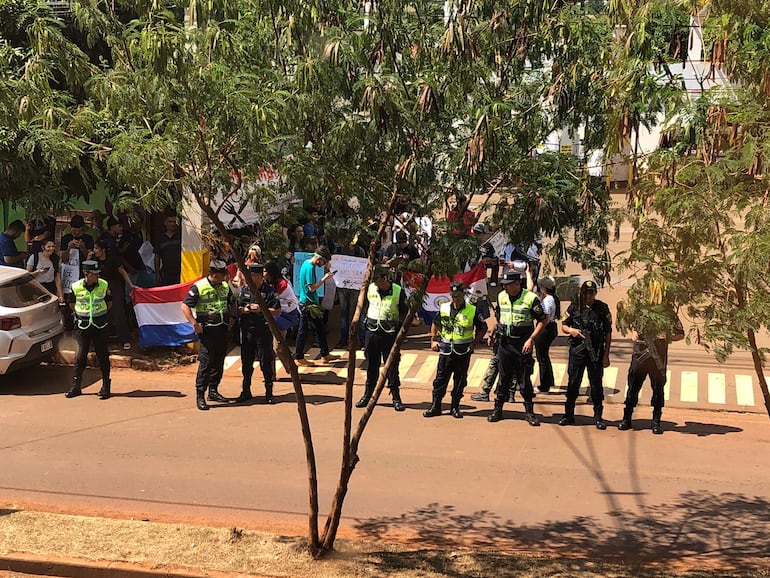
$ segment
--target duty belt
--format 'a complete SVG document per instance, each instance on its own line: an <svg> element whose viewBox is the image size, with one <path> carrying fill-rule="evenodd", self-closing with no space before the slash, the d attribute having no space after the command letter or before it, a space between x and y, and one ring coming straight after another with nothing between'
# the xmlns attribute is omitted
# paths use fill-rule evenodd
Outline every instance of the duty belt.
<svg viewBox="0 0 770 578"><path fill-rule="evenodd" d="M197 314L197 321L202 325L218 325L225 324L227 320L225 316L226 314L222 312L213 312L211 313L201 313Z"/></svg>

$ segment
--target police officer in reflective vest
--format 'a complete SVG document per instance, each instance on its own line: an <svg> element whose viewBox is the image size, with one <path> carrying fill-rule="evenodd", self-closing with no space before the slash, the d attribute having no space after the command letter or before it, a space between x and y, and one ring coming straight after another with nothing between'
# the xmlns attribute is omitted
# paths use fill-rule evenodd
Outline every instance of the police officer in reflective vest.
<svg viewBox="0 0 770 578"><path fill-rule="evenodd" d="M575 424L575 405L584 373L587 369L590 391L590 395L594 408L594 422L597 429L605 431L606 425L603 419L603 401L604 397L602 380L604 368L610 365L609 355L612 338L612 315L606 303L596 299L597 286L594 281L588 280L583 283L579 292L578 301L569 306L562 324L562 332L569 335L568 380L564 415L558 423L562 426Z"/></svg>
<svg viewBox="0 0 770 578"><path fill-rule="evenodd" d="M251 290L247 284L241 288L238 298L238 316L240 321L241 341L241 356L243 380L241 393L235 401L240 403L252 400L251 385L252 378L254 371L254 361L258 357L265 384L265 403L274 405L273 386L276 371L275 364L275 353L273 347L273 336ZM280 302L272 287L264 278L264 268L262 264L249 264L247 268L253 282L260 293L268 308L268 314L277 317L281 312Z"/></svg>
<svg viewBox="0 0 770 578"><path fill-rule="evenodd" d="M407 312L406 298L401 286L390 281L388 267L376 266L373 273L373 281L368 287L365 325L366 333L364 347L368 364L364 394L356 404L357 409L366 407L372 397L379 375L379 368L387 359L395 341L396 335ZM397 355L387 377L394 409L400 412L405 410L400 395L400 382L399 369L400 355Z"/></svg>
<svg viewBox="0 0 770 578"><path fill-rule="evenodd" d="M535 339L543 330L546 316L536 294L523 287L525 276L517 271L507 271L500 280L503 290L499 293L495 309L496 327L489 339L491 346L494 340L498 340L498 365L500 374L493 411L487 418L489 422L497 422L503 418L503 406L509 395L512 383L515 379L521 385L525 411L525 418L530 425L539 427L540 423L534 412L534 393L531 377L534 366L533 352Z"/></svg>
<svg viewBox="0 0 770 578"><path fill-rule="evenodd" d="M74 366L74 374L71 387L65 395L68 399L82 394L82 376L86 365L88 353L92 342L99 362L102 378L102 386L98 394L99 399L107 399L111 396L110 365L108 346L108 312L111 306L111 297L107 281L99 278L100 271L98 262L89 260L82 263L84 278L73 283L68 299L69 304L75 315L75 335L78 346L78 351Z"/></svg>
<svg viewBox="0 0 770 578"><path fill-rule="evenodd" d="M455 376L451 395L451 404L450 415L455 418L463 418L459 407L463 392L467 384L467 376L472 352L486 334L487 326L476 306L465 301L465 288L461 282L454 281L450 285L450 293L451 301L441 304L431 328L431 350L440 352L437 371L433 384L432 405L422 414L427 418L440 415L442 411L441 403L446 391L451 376Z"/></svg>
<svg viewBox="0 0 770 578"><path fill-rule="evenodd" d="M229 401L217 391L223 374L228 342L228 332L234 323L232 312L234 301L229 286L225 279L227 273L226 264L222 261L211 261L208 276L192 285L181 306L184 316L193 326L194 330L200 341L199 366L196 378L196 402L198 410L209 410L205 397L208 389L208 401L226 403Z"/></svg>

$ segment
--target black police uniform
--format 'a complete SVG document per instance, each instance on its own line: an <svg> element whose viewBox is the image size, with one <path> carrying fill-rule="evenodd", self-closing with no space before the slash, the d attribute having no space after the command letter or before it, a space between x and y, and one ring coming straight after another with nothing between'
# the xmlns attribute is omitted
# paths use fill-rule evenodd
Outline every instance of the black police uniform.
<svg viewBox="0 0 770 578"><path fill-rule="evenodd" d="M71 387L65 395L69 398L79 396L82 392L82 378L87 362L87 358L92 342L100 366L102 381L102 386L98 394L99 399L108 399L111 394L111 384L110 375L111 367L108 348L109 326L109 320L108 309L112 299L107 282L99 278L96 283L88 285L84 279L80 279L73 287L73 292L67 294L67 301L72 305L75 312L75 336L78 347L77 354L74 365L74 373ZM75 304L80 292L91 295L89 312L79 311ZM108 306L100 313L95 313L94 295L100 291L104 294L103 301ZM98 270L95 263L86 261L84 265L91 264L89 270Z"/></svg>
<svg viewBox="0 0 770 578"><path fill-rule="evenodd" d="M439 334L439 357L436 375L433 383L432 404L430 408L423 413L424 417L433 417L441 414L441 403L447 389L450 378L453 376L453 388L451 394L451 405L450 414L456 418L463 418L459 406L465 388L467 384L467 376L472 353L471 346L479 334L483 335L488 330L480 309L474 305L463 302L463 309L457 309L451 301L447 312L442 308L435 317L433 323ZM446 329L453 326L455 318L461 311L471 307L475 313L472 322L474 333L473 341L466 343L455 343L446 340Z"/></svg>
<svg viewBox="0 0 770 578"><path fill-rule="evenodd" d="M504 403L508 400L514 382L519 382L524 403L526 421L531 425L538 426L540 422L534 413L534 391L531 378L534 367L533 352L524 353L522 348L535 331L535 323L541 323L546 317L538 297L523 287L517 295L509 296L511 304L523 301L528 304L530 320L526 323L508 326L500 322L501 316L500 295L495 310L498 323L496 336L497 346L497 361L500 377L495 392L494 411L487 419L491 422L502 420ZM501 281L505 287L512 277L518 275L519 282L524 283L523 276L513 271L504 275Z"/></svg>
<svg viewBox="0 0 770 578"><path fill-rule="evenodd" d="M400 323L374 320L367 317L365 321L365 327L366 331L364 343L365 354L367 361L367 370L365 386L365 391L361 399L356 403L356 407L361 408L366 406L373 395L379 376L379 369L389 356L396 338ZM396 411L405 411L400 395L400 376L399 372L400 354L398 352L387 377L393 405ZM372 284L377 289L381 300L393 294L395 290L399 291L398 303L399 321L403 320L407 313L406 294L398 284L391 282L388 289L384 290ZM364 311L368 311L368 298L364 307Z"/></svg>
<svg viewBox="0 0 770 578"><path fill-rule="evenodd" d="M597 299L593 303L590 308L586 307L580 308L579 304L571 304L567 310L563 326L578 329L585 335L585 339L578 337L569 336L568 379L564 416L559 425L568 425L574 423L574 415L575 405L584 373L587 369L591 397L594 409L594 418L598 429L606 428L602 420L604 395L602 382L604 369L602 363L607 335L612 333L612 316L607 304Z"/></svg>
<svg viewBox="0 0 770 578"><path fill-rule="evenodd" d="M273 337L262 312L243 310L250 305L257 303L249 287L244 285L241 289L238 299L238 312L241 334L241 360L243 377L242 392L235 402L243 402L252 398L251 389L251 382L254 371L254 362L258 357L265 384L265 403L274 404L273 391L273 383L275 379L275 353L273 347ZM280 310L280 302L273 288L264 280L259 292L269 309Z"/></svg>
<svg viewBox="0 0 770 578"><path fill-rule="evenodd" d="M662 434L661 420L663 408L665 404L665 394L664 390L667 378L666 374L668 347L668 339L664 338L646 339L639 335L634 343L627 381L628 386L623 417L617 428L624 431L632 428L632 416L634 409L638 403L639 394L645 380L649 376L652 392L651 404L653 409L651 427L654 434ZM681 339L684 335L682 324L673 314L673 339Z"/></svg>
<svg viewBox="0 0 770 578"><path fill-rule="evenodd" d="M208 400L223 403L229 402L217 391L224 372L224 363L228 348L228 338L230 317L230 311L233 301L233 297L225 281L221 284L227 287L226 298L222 304L222 310L203 315L197 313L196 321L202 325L202 332L199 336L199 351L198 356L199 364L195 383L197 398L197 405L199 409L208 409L204 397L208 389ZM192 285L183 302L194 311L200 298L200 294L197 284L209 280L207 277Z"/></svg>

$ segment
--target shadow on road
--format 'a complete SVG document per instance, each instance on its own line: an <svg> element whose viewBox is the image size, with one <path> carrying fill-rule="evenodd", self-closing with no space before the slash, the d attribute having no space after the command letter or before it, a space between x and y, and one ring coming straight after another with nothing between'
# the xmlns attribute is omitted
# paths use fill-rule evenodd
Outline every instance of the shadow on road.
<svg viewBox="0 0 770 578"><path fill-rule="evenodd" d="M770 501L733 493L686 492L676 502L645 507L641 514L619 509L612 513L615 522L611 526L591 517L579 517L566 521L548 522L538 525L519 525L513 520L504 520L489 511L479 511L469 515L457 513L453 507L434 503L398 516L358 520L354 527L367 538L381 540L391 534L422 548L431 543L449 547L475 546L487 550L511 551L517 549L546 555L553 554L645 564L657 563L665 566L676 564L694 565L713 564L741 571L750 570L767 563L770 552L767 536L770 531Z"/></svg>

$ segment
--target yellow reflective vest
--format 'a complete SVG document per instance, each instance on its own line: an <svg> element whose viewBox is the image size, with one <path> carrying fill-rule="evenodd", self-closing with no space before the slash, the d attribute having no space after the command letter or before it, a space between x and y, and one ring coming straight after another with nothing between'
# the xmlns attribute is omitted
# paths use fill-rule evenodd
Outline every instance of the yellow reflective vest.
<svg viewBox="0 0 770 578"><path fill-rule="evenodd" d="M383 330L386 333L393 333L398 329L400 316L398 306L401 292L401 288L398 284L392 283L391 286L392 290L390 295L381 297L377 284L373 283L369 285L367 293L368 304L367 315L367 329L371 331Z"/></svg>
<svg viewBox="0 0 770 578"><path fill-rule="evenodd" d="M459 310L453 320L451 316L452 301L440 304L439 314L440 316L440 337L442 342L450 346L448 353L454 352L463 354L468 352L468 348L460 348L460 351L455 351L454 345L469 345L474 339L474 321L476 314L476 306L466 302L463 309Z"/></svg>
<svg viewBox="0 0 770 578"><path fill-rule="evenodd" d="M201 324L209 326L219 326L227 323L229 318L229 300L230 290L228 284L225 282L213 287L207 276L193 284L198 288L198 300L195 306L196 318Z"/></svg>
<svg viewBox="0 0 770 578"><path fill-rule="evenodd" d="M80 279L73 284L71 288L75 299L74 310L77 321L77 325L79 329L87 329L92 326L102 330L107 325L108 321L107 317L108 309L106 298L108 291L108 282L103 279L99 278L95 287L90 290L86 288L84 279ZM102 324L95 323L95 320L103 322Z"/></svg>
<svg viewBox="0 0 770 578"><path fill-rule="evenodd" d="M509 294L505 291L501 291L498 297L499 317L498 321L499 325L498 332L507 337L520 335L521 331L516 331L514 328L533 327L532 307L536 298L536 293L523 289L516 300L512 302Z"/></svg>

